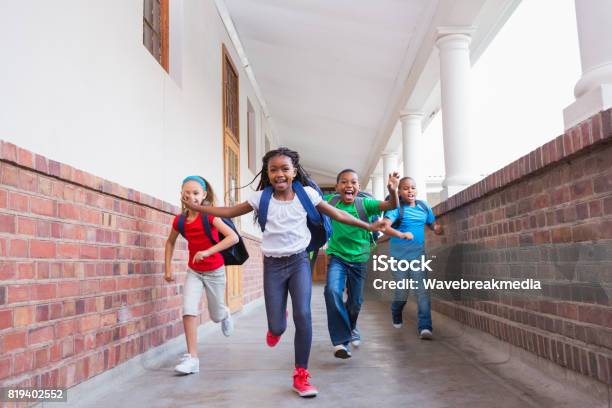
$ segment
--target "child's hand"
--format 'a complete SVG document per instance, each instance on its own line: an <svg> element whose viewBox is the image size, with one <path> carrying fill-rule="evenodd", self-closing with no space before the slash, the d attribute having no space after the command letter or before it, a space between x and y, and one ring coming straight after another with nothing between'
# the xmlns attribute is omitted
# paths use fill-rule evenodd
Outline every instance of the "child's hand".
<svg viewBox="0 0 612 408"><path fill-rule="evenodd" d="M394 172L390 174L389 175L388 184L387 186L390 192L391 191L397 191L399 183L400 177L398 172Z"/></svg>
<svg viewBox="0 0 612 408"><path fill-rule="evenodd" d="M368 229L372 232L381 232L385 230L387 226L387 222L384 220L380 220L380 219L370 224Z"/></svg>
<svg viewBox="0 0 612 408"><path fill-rule="evenodd" d="M406 232L402 234L401 239L409 240L413 240L414 238L413 234L410 232Z"/></svg>
<svg viewBox="0 0 612 408"><path fill-rule="evenodd" d="M193 263L197 263L202 261L205 258L211 255L209 253L207 250L197 252L194 256Z"/></svg>
<svg viewBox="0 0 612 408"><path fill-rule="evenodd" d="M437 235L441 235L443 234L443 230L442 225L437 222L435 222L433 228L434 233Z"/></svg>
<svg viewBox="0 0 612 408"><path fill-rule="evenodd" d="M164 275L164 277L165 281L169 283L174 281L175 280L174 277L171 272L166 272Z"/></svg>

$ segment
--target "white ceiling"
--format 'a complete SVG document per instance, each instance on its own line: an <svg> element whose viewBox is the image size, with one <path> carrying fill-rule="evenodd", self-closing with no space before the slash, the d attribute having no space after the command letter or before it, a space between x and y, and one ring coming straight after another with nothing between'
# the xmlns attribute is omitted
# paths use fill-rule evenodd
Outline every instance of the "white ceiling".
<svg viewBox="0 0 612 408"><path fill-rule="evenodd" d="M426 11L429 0L224 0L228 9L269 110L280 143L300 152L303 163L319 180L327 179L342 168L351 167L363 174L367 171L368 161L375 145L398 78L411 63L406 61L408 49L419 24L429 24Z"/></svg>

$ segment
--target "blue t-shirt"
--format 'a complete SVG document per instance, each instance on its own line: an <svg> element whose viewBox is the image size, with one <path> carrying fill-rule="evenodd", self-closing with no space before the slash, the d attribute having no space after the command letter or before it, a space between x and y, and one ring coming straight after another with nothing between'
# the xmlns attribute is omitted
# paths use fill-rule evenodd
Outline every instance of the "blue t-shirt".
<svg viewBox="0 0 612 408"><path fill-rule="evenodd" d="M399 226L393 228L403 233L408 231L414 235L413 240L406 240L396 237L391 237L390 242L391 255L396 258L407 259L411 259L420 256L424 251L425 236L424 231L425 224L433 224L435 220L435 216L430 206L424 201L426 210L419 205L415 203L415 206L403 205L403 216ZM397 207L396 209L386 211L384 217L394 222L398 219L400 211Z"/></svg>

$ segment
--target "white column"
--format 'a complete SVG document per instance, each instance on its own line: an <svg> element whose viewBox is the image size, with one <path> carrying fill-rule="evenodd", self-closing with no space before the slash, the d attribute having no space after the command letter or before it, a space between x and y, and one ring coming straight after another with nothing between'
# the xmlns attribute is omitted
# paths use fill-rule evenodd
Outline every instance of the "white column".
<svg viewBox="0 0 612 408"><path fill-rule="evenodd" d="M423 114L419 112L405 112L400 114L400 120L402 127L403 174L405 176L409 176L415 180L417 189L417 196L421 199L427 200L427 195L424 170L423 165L426 154L422 131L422 126Z"/></svg>
<svg viewBox="0 0 612 408"><path fill-rule="evenodd" d="M390 173L398 171L398 154L394 152L389 152L387 153L383 153L382 157L383 163L383 177L385 182L386 182Z"/></svg>
<svg viewBox="0 0 612 408"><path fill-rule="evenodd" d="M477 181L478 177L476 169L477 159L471 137L469 124L470 82L471 67L469 46L473 29L460 27L456 28L439 28L438 33L437 45L439 49L443 134L445 166L445 179L443 183L442 198L444 200L469 186Z"/></svg>
<svg viewBox="0 0 612 408"><path fill-rule="evenodd" d="M573 104L564 109L564 120L565 128L568 129L599 112L612 107L612 0L575 0L577 24L581 59L582 75L574 89L576 100Z"/></svg>
<svg viewBox="0 0 612 408"><path fill-rule="evenodd" d="M372 193L374 197L375 198L380 200L384 199L385 193L384 188L385 188L383 180L383 176L380 174L375 174L371 177L372 189Z"/></svg>

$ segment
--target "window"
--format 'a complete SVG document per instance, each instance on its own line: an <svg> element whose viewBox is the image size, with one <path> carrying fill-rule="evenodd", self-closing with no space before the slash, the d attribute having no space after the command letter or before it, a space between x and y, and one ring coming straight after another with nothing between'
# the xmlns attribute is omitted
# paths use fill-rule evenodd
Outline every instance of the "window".
<svg viewBox="0 0 612 408"><path fill-rule="evenodd" d="M169 19L168 4L169 0L144 0L143 11L143 43L150 52L166 71L169 72Z"/></svg>
<svg viewBox="0 0 612 408"><path fill-rule="evenodd" d="M256 173L257 161L256 157L257 155L257 144L256 119L255 112L249 100L247 98L247 131L248 153L248 168L252 171L250 172Z"/></svg>
<svg viewBox="0 0 612 408"><path fill-rule="evenodd" d="M223 46L223 87L224 109L223 115L225 132L230 134L234 138L237 143L239 143L239 86L237 70L236 69L225 46Z"/></svg>

